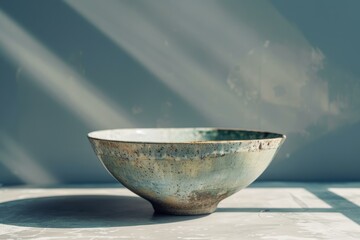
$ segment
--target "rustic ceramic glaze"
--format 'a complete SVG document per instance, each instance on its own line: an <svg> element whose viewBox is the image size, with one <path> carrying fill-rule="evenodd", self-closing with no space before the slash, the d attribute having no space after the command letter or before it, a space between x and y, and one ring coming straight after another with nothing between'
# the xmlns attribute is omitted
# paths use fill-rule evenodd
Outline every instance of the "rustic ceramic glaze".
<svg viewBox="0 0 360 240"><path fill-rule="evenodd" d="M220 201L252 183L267 167L285 139L284 135L274 133L238 130L234 129L190 128L172 129L122 129L98 131L87 134L96 154L111 174L126 187L135 193L151 202L156 212L180 215L208 214L215 211L217 206Z"/></svg>

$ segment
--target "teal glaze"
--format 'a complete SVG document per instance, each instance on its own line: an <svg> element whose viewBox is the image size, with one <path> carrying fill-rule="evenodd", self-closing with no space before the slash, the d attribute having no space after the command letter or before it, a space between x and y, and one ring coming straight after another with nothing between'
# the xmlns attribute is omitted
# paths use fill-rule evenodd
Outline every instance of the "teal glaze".
<svg viewBox="0 0 360 240"><path fill-rule="evenodd" d="M267 167L285 139L284 135L273 133L227 129L199 128L171 128L167 129L124 129L97 131L89 133L88 137L96 154L110 173L126 187L135 193L151 202L156 212L182 215L206 214L215 211L217 206L220 201L252 183Z"/></svg>

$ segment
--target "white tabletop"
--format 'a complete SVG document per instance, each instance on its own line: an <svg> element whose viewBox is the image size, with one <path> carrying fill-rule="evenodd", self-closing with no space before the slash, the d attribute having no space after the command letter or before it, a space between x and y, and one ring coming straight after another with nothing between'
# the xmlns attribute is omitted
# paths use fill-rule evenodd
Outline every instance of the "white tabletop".
<svg viewBox="0 0 360 240"><path fill-rule="evenodd" d="M360 183L327 184L270 182L272 183L256 183L221 202L216 212L212 214L203 216L174 216L154 215L150 204L119 185L103 185L63 186L43 188L27 187L0 188L0 239L174 239L193 240L216 239L353 239L360 239Z"/></svg>

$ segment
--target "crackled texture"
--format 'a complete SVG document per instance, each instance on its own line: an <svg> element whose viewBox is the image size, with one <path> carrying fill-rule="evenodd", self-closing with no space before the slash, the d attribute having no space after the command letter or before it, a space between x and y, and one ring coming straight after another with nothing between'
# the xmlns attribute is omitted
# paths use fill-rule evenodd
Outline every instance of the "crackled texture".
<svg viewBox="0 0 360 240"><path fill-rule="evenodd" d="M256 132L238 130L206 129L132 129L100 131L88 134L90 141L97 155L111 174L125 186L137 194L150 201L157 212L176 214L202 214L214 212L220 201L247 186L257 178L267 167L284 139L280 134Z"/></svg>

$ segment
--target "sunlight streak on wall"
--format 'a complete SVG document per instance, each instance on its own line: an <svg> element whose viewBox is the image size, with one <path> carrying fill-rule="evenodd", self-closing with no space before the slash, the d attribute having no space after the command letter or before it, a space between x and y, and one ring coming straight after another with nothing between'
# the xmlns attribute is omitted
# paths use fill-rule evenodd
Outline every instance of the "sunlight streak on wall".
<svg viewBox="0 0 360 240"><path fill-rule="evenodd" d="M0 47L14 62L24 68L32 75L31 79L47 93L70 110L91 128L128 127L133 125L128 117L120 108L77 73L64 63L56 56L9 17L4 12L0 10Z"/></svg>
<svg viewBox="0 0 360 240"><path fill-rule="evenodd" d="M274 25L284 27L283 33L290 43L278 42L275 34L264 38L258 30L251 27L246 21L242 22L232 16L219 1L209 1L205 4L195 1L138 1L134 2L120 1L108 1L104 4L96 1L66 1L66 3L83 16L120 47L125 50L163 82L207 117L216 125L225 125L257 128L287 132L302 132L323 117L340 115L342 104L335 99L330 100L328 85L325 79L320 77L319 73L324 67L325 56L320 49L312 47L302 34L275 10L270 3L263 3L268 14L272 17ZM286 37L286 32L292 33Z"/></svg>
<svg viewBox="0 0 360 240"><path fill-rule="evenodd" d="M229 12L224 3L230 1L209 1L205 4L193 1L185 3L178 1L139 1L143 3L142 9L153 15L158 24L165 25L166 32L174 34L171 30L176 28L177 38L188 36L196 47L206 50L207 57L214 58L219 65L219 71L232 68L227 79L227 83L232 92L238 96L238 108L242 109L241 118L248 122L259 121L260 128L274 129L287 132L303 132L309 125L313 124L323 116L334 116L344 112L343 103L335 99L330 99L327 80L319 76L324 67L325 56L320 49L312 47L302 34L273 8L270 3L262 1L255 1L242 4L244 10L237 13L238 20ZM255 12L256 9L266 9L267 14L271 16L271 24L279 27L282 31L280 39L287 39L290 43L279 42L279 37L275 32L263 38L261 30L264 24L268 20L258 15L256 21L246 16L246 11ZM255 115L251 109L255 109ZM193 54L191 57L196 58Z"/></svg>
<svg viewBox="0 0 360 240"><path fill-rule="evenodd" d="M8 169L26 184L55 184L59 182L56 178L47 172L43 167L39 165L38 161L35 159L28 153L17 143L9 137L1 133L0 140L0 162L5 165Z"/></svg>
<svg viewBox="0 0 360 240"><path fill-rule="evenodd" d="M166 46L166 39L172 37L151 21L144 12L139 11L126 2L118 1L108 1L104 4L97 1L89 1L85 2L77 1L65 1L72 7L82 15L119 46L128 52L142 64L153 73L164 83L195 107L215 124L230 124L235 121L243 121L238 117L246 111L248 112L252 110L239 109L238 106L239 99L235 96L230 94L226 86L218 79L226 78L226 72L217 76L211 73L194 59L183 51L181 47L169 41L169 46Z"/></svg>

